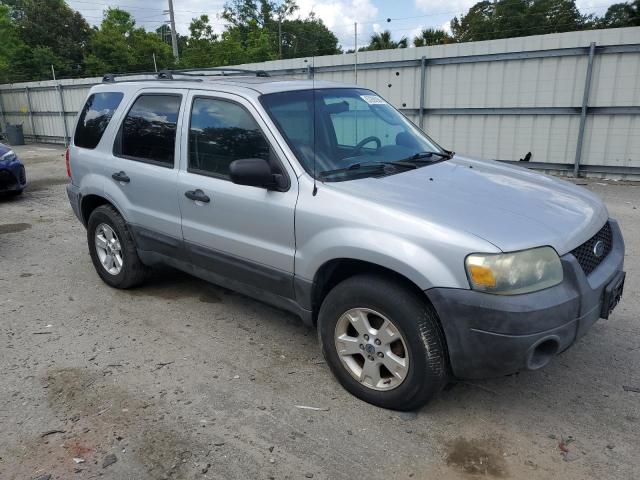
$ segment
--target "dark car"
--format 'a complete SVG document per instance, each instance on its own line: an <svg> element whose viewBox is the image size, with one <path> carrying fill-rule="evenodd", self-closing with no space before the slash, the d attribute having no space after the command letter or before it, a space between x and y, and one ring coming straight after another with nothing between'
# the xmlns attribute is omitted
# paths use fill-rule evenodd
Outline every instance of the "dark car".
<svg viewBox="0 0 640 480"><path fill-rule="evenodd" d="M8 146L0 143L0 194L19 195L23 191L26 186L26 179L25 168L13 150Z"/></svg>

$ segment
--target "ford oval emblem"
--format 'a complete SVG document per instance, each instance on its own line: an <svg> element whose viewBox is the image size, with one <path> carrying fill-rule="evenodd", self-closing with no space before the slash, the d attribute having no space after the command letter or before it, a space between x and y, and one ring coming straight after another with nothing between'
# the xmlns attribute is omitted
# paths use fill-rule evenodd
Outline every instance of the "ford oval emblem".
<svg viewBox="0 0 640 480"><path fill-rule="evenodd" d="M604 253L605 249L605 245L603 241L599 240L593 245L593 250L592 250L595 257L600 258Z"/></svg>

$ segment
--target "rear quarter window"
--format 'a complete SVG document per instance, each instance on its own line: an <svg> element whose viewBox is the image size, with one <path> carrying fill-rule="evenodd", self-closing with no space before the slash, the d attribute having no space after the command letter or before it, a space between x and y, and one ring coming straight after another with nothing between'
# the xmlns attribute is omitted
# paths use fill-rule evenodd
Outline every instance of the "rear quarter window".
<svg viewBox="0 0 640 480"><path fill-rule="evenodd" d="M81 112L75 132L74 137L74 144L79 147L93 149L97 146L112 117L122 100L123 96L123 92L106 92L102 93L96 93L89 96Z"/></svg>

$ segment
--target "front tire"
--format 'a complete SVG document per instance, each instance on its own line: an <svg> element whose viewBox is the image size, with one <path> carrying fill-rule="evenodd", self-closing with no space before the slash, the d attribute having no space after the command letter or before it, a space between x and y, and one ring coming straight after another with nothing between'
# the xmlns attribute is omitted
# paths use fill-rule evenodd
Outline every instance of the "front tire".
<svg viewBox="0 0 640 480"><path fill-rule="evenodd" d="M114 288L127 289L138 285L144 281L147 275L148 269L139 259L132 236L124 220L114 207L107 205L103 205L96 208L90 215L87 227L87 239L90 255L96 271L103 281Z"/></svg>
<svg viewBox="0 0 640 480"><path fill-rule="evenodd" d="M355 396L373 405L396 410L413 410L425 404L447 384L449 370L445 342L436 312L426 299L411 290L401 282L379 275L362 274L346 279L331 290L321 305L318 321L318 333L324 355L330 368L342 386Z"/></svg>

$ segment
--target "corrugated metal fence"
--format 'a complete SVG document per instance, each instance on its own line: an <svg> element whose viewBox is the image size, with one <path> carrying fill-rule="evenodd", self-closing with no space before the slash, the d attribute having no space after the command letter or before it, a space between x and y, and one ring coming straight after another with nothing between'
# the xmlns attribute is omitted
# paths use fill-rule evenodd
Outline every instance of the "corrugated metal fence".
<svg viewBox="0 0 640 480"><path fill-rule="evenodd" d="M275 61L241 66L246 68L267 70L273 75L304 77L353 83L375 90L420 125L443 146L464 154L515 162L531 151L530 167L574 172L634 177L640 175L640 26L631 28L588 31L416 48L359 53L355 70L355 54ZM63 142L69 137L77 111L81 108L89 88L102 79L89 78L7 85L0 85L0 109L2 123L21 123L28 138L38 141Z"/></svg>

